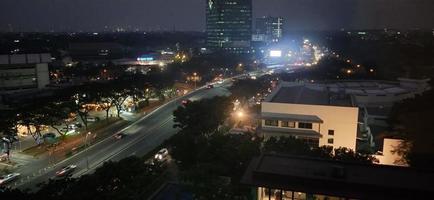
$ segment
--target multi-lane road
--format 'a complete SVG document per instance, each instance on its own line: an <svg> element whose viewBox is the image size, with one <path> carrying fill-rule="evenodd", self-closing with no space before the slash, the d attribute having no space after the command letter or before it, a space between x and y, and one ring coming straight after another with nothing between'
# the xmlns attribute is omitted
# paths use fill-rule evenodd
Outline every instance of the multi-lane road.
<svg viewBox="0 0 434 200"><path fill-rule="evenodd" d="M181 105L182 100L186 99L195 100L217 96L229 95L227 88L231 81L225 81L224 83L211 89L201 88L183 97L172 101L162 106L128 126L120 130L115 129L111 130L106 130L115 133L121 131L128 136L118 140L112 137L107 138L94 144L86 149L54 165L47 165L47 159L42 158L37 161L33 162L28 165L22 166L16 171L21 173L21 178L10 186L23 189L27 188L34 189L38 183L45 181L55 176L55 172L65 166L73 164L77 165L77 169L73 172L73 177L78 177L85 174L90 173L107 161L117 161L130 156L143 156L160 145L166 140L178 132L173 126L173 112L177 107Z"/></svg>

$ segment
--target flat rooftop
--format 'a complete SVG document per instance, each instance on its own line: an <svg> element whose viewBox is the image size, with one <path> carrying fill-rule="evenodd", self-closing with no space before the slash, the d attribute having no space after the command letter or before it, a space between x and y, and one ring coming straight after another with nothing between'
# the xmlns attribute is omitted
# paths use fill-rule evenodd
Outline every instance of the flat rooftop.
<svg viewBox="0 0 434 200"><path fill-rule="evenodd" d="M396 196L400 199L404 198L430 194L434 194L434 171L430 171L418 170L410 168L370 164L362 164L334 161L305 157L270 154L264 154L252 161L242 179L242 183L256 186L274 188L318 194L333 195L353 198L370 199L380 199L383 197L391 198Z"/></svg>
<svg viewBox="0 0 434 200"><path fill-rule="evenodd" d="M345 106L353 106L352 101L350 96L344 93L334 92L327 90L327 88L318 88L310 87L306 85L283 85L277 89L277 91L271 95L267 102L282 103L302 104L317 105Z"/></svg>

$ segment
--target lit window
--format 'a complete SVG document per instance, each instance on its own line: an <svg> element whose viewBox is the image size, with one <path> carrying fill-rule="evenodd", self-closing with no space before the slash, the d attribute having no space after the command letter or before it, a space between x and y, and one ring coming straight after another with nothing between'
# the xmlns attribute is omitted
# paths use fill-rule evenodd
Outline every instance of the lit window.
<svg viewBox="0 0 434 200"><path fill-rule="evenodd" d="M298 124L298 128L308 129L312 129L312 123L299 122Z"/></svg>
<svg viewBox="0 0 434 200"><path fill-rule="evenodd" d="M284 127L295 128L295 122L291 121L281 121L281 126Z"/></svg>
<svg viewBox="0 0 434 200"><path fill-rule="evenodd" d="M268 126L278 126L278 121L276 120L265 120L265 125Z"/></svg>

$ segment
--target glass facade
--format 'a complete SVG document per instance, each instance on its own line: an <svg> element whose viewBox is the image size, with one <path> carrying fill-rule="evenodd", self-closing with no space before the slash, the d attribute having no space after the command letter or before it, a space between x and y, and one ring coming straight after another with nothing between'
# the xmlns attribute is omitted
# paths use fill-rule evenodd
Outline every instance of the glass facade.
<svg viewBox="0 0 434 200"><path fill-rule="evenodd" d="M249 53L250 49L250 44L252 32L252 0L207 0L206 15L206 21L207 47L213 50L223 50L234 53Z"/></svg>

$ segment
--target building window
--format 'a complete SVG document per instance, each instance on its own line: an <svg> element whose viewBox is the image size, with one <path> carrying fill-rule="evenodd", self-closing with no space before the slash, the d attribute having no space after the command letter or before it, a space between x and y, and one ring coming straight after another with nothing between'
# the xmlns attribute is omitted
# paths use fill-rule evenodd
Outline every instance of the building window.
<svg viewBox="0 0 434 200"><path fill-rule="evenodd" d="M295 122L291 121L281 121L281 126L284 127L295 128Z"/></svg>
<svg viewBox="0 0 434 200"><path fill-rule="evenodd" d="M278 126L278 120L265 120L265 125L268 126Z"/></svg>
<svg viewBox="0 0 434 200"><path fill-rule="evenodd" d="M298 124L298 128L308 129L312 129L312 123L299 122Z"/></svg>
<svg viewBox="0 0 434 200"><path fill-rule="evenodd" d="M329 138L328 140L328 144L333 144L334 143L334 139L333 138Z"/></svg>
<svg viewBox="0 0 434 200"><path fill-rule="evenodd" d="M334 130L328 130L328 135L329 135L333 136L334 134Z"/></svg>

